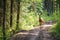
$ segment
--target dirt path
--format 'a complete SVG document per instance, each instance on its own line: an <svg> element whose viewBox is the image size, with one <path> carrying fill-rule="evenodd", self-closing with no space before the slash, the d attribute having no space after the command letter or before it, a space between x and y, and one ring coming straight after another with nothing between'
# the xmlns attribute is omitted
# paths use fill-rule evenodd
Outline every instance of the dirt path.
<svg viewBox="0 0 60 40"><path fill-rule="evenodd" d="M53 38L50 32L48 31L51 30L52 25L49 24L49 25L46 24L41 26L43 27L41 30L43 34L42 40L53 40Z"/></svg>
<svg viewBox="0 0 60 40"><path fill-rule="evenodd" d="M51 24L47 25L48 24L44 24L43 26L42 24L42 28L39 27L26 32L21 32L14 35L11 39L12 40L53 40L53 38L49 32L50 29L51 31L51 27L52 25Z"/></svg>

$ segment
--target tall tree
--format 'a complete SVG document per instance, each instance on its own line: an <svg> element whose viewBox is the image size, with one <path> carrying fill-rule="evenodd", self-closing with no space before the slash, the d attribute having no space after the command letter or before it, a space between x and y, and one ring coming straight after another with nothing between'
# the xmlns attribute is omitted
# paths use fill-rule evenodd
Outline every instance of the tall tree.
<svg viewBox="0 0 60 40"><path fill-rule="evenodd" d="M2 22L3 12L3 0L0 0L0 26L2 26Z"/></svg>
<svg viewBox="0 0 60 40"><path fill-rule="evenodd" d="M54 1L52 0L45 0L44 2L45 6L45 10L46 9L48 13L47 14L48 16L54 12L53 9L54 11Z"/></svg>
<svg viewBox="0 0 60 40"><path fill-rule="evenodd" d="M20 0L17 0L17 22L16 29L19 29L19 21L20 9Z"/></svg>
<svg viewBox="0 0 60 40"><path fill-rule="evenodd" d="M6 36L5 29L5 20L6 16L5 18L6 10L6 0L3 0L4 5L3 6L3 24L2 28L3 36L3 40L6 40Z"/></svg>
<svg viewBox="0 0 60 40"><path fill-rule="evenodd" d="M12 17L13 13L12 15L13 11L13 0L11 0L11 4L10 13L10 27L12 27Z"/></svg>

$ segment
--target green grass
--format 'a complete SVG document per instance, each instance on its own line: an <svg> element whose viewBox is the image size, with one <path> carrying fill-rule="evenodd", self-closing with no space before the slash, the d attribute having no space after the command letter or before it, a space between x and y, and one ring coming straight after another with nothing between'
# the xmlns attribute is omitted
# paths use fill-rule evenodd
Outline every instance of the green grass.
<svg viewBox="0 0 60 40"><path fill-rule="evenodd" d="M53 20L53 21L57 21L57 16L54 12L52 15L48 16L47 17L46 11L43 15L42 13L42 17L44 18L45 22L47 22Z"/></svg>

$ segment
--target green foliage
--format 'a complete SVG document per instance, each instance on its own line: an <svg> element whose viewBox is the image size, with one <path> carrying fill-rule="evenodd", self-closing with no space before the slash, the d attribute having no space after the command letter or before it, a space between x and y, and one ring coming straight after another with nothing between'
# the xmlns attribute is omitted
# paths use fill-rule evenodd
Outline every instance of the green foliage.
<svg viewBox="0 0 60 40"><path fill-rule="evenodd" d="M16 30L17 26L16 27L17 22L16 24L17 20L17 5L18 5L16 1L17 0L14 0L13 4L13 8L12 11L13 9L12 18L12 27L10 27L10 13L11 9L10 11L11 3L10 4L11 0L7 0L7 1L6 5L7 3L6 8L6 20L5 18L6 22L5 20L6 24L5 22L6 28L5 26L6 30L5 29L6 33L6 36L7 40L9 40L12 35L13 37L13 33L14 35L17 31L26 30L30 30L34 28L35 26L39 25L39 15L36 14L41 13L43 13L42 15L42 17L43 17L45 21L56 20L58 19L56 19L57 17L56 13L52 14L54 15L48 16L45 14L48 13L44 11L44 12L43 11L43 7L44 9L43 4L44 6L43 1L45 0L21 0L20 4L20 8L19 21L19 28L20 29ZM2 31L2 27L0 27L0 38L1 36L0 40L3 40L2 35L3 37ZM31 4L35 3L35 6L34 6ZM33 8L35 7L36 9ZM58 28L56 29L58 30ZM33 12L33 10L34 10L34 11ZM2 18L2 17L1 16L1 18ZM59 24L59 23L58 22L58 24ZM60 31L58 31L58 32L59 32ZM60 37L60 36L59 35L59 37Z"/></svg>
<svg viewBox="0 0 60 40"><path fill-rule="evenodd" d="M28 5L28 8L29 12L34 11L37 15L37 13L40 14L38 13L43 13L43 7L44 9L43 4L43 2L32 2L32 5L31 3L29 7Z"/></svg>
<svg viewBox="0 0 60 40"><path fill-rule="evenodd" d="M29 13L23 13L21 14L20 23L20 27L21 25L20 29L27 30L29 30L33 28L35 24L36 27L38 24L38 14L37 16L33 13L35 12L31 12Z"/></svg>
<svg viewBox="0 0 60 40"><path fill-rule="evenodd" d="M52 35L54 38L54 40L60 40L60 22L59 22L55 24L51 31Z"/></svg>
<svg viewBox="0 0 60 40"><path fill-rule="evenodd" d="M59 17L60 14L59 14L56 19L57 19L57 23L53 26L51 31L52 35L54 38L54 40L60 40L60 15Z"/></svg>
<svg viewBox="0 0 60 40"><path fill-rule="evenodd" d="M47 14L46 10L44 10L42 16L43 17L45 22L52 21L57 21L58 19L58 15L55 13L57 12L55 12L49 16L47 16ZM56 20L56 18L57 18L57 19Z"/></svg>

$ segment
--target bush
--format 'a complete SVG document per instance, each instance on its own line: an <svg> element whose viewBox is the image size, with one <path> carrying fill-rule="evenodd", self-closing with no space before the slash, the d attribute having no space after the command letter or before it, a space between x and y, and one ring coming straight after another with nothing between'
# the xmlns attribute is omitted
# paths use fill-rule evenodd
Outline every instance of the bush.
<svg viewBox="0 0 60 40"><path fill-rule="evenodd" d="M54 38L54 40L60 40L60 22L58 22L52 29L52 31L51 31Z"/></svg>

